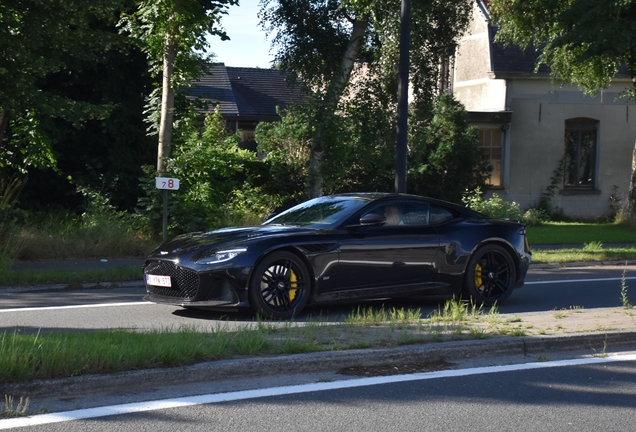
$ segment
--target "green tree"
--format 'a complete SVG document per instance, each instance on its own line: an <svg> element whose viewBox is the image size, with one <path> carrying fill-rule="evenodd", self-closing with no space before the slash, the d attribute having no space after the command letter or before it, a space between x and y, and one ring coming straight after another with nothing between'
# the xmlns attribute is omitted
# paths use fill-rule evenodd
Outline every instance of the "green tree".
<svg viewBox="0 0 636 432"><path fill-rule="evenodd" d="M167 161L166 174L180 178L180 191L170 196L170 230L172 234L213 229L221 226L253 224L261 221L280 204L279 196L268 194L263 187L266 170L253 151L239 149L240 133L228 134L224 119L217 110L207 116L203 125L188 121L182 132L176 140L172 157ZM161 223L161 193L154 187L154 170L148 168L145 186L147 197L140 199L140 212L151 220L154 227L158 229Z"/></svg>
<svg viewBox="0 0 636 432"><path fill-rule="evenodd" d="M267 166L269 173L268 179L265 186L268 193L280 195L286 202L286 206L300 202L305 198L305 181L307 177L307 167L310 151L311 129L309 117L311 113L306 108L295 108L278 112L282 120L278 122L261 122L257 125L255 138L258 143L258 152L265 155L263 161Z"/></svg>
<svg viewBox="0 0 636 432"><path fill-rule="evenodd" d="M590 94L608 86L615 77L620 67L625 66L633 84L625 90L628 97L635 98L636 72L636 0L606 1L582 0L491 0L490 5L495 22L499 29L497 36L499 40L525 47L532 45L539 48L541 52L537 62L537 68L541 63L549 66L554 79L575 83ZM628 215L632 223L636 223L636 142L632 164L632 172L628 196Z"/></svg>
<svg viewBox="0 0 636 432"><path fill-rule="evenodd" d="M275 60L279 67L298 73L314 92L311 149L308 166L308 193L310 197L322 194L328 158L332 167L336 164L334 151L340 148L343 114L356 105L368 109L368 105L360 102L351 103L357 93L373 94L373 101L379 102L375 109L395 114L397 91L397 67L400 12L400 0L263 0L260 14L262 26L273 35L273 45L278 48ZM413 5L413 15L411 61L411 81L417 109L430 109L433 96L440 87L440 65L454 52L457 37L466 27L470 19L471 1L444 2L433 0L422 0ZM371 148L377 143L367 143ZM384 142L384 131L381 135Z"/></svg>
<svg viewBox="0 0 636 432"><path fill-rule="evenodd" d="M79 95L60 94L49 82L53 75L79 73L78 66L89 59L94 61L109 50L116 49L124 43L123 38L105 28L116 21L116 12L122 8L122 0L93 0L88 8L85 0L3 0L0 6L0 166L11 166L24 172L29 166L55 166L56 162L45 123L54 118L66 119L77 127L89 119L97 119L106 117L111 107L107 104L86 101Z"/></svg>
<svg viewBox="0 0 636 432"><path fill-rule="evenodd" d="M211 58L203 54L209 47L207 36L217 36L224 40L229 39L220 22L222 15L227 13L228 6L238 4L238 0L139 0L138 8L134 13L124 16L120 23L123 30L139 41L151 62L151 72L162 77L161 98L156 90L151 97L148 109L150 119L158 133L157 174L164 173L171 149L175 100L175 89L186 87L204 71ZM157 121L157 111L160 115Z"/></svg>
<svg viewBox="0 0 636 432"><path fill-rule="evenodd" d="M454 97L451 93L443 93L435 103L432 119L419 122L411 132L411 150L409 154L409 163L407 187L409 192L460 203L466 189L473 190L478 187L485 188L485 178L492 168L483 162L482 154L478 147L479 142L476 130L468 125L466 109Z"/></svg>

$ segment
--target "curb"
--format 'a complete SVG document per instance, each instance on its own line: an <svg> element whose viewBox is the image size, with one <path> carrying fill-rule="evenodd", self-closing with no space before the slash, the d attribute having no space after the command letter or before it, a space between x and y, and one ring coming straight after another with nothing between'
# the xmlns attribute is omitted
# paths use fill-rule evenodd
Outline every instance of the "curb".
<svg viewBox="0 0 636 432"><path fill-rule="evenodd" d="M358 366L376 366L399 362L443 360L447 362L491 357L516 355L527 356L550 352L589 350L590 354L604 354L608 348L636 346L636 330L599 333L590 333L562 336L544 336L525 338L503 337L484 340L459 341L406 346L390 349L363 349L241 359L221 360L180 367L138 370L101 375L92 375L0 385L0 394L35 397L59 397L82 394L92 394L120 390L124 388L132 389L136 392L166 386L218 381L234 378L251 378L289 374L325 372L335 372L343 368Z"/></svg>

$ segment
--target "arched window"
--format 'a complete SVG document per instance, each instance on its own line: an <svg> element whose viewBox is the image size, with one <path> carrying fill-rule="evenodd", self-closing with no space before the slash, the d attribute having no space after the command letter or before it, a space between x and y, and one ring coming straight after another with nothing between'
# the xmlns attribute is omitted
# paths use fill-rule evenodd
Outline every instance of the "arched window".
<svg viewBox="0 0 636 432"><path fill-rule="evenodd" d="M565 146L564 169L564 186L567 188L596 188L597 141L598 127L599 121L587 118L573 118L565 121Z"/></svg>

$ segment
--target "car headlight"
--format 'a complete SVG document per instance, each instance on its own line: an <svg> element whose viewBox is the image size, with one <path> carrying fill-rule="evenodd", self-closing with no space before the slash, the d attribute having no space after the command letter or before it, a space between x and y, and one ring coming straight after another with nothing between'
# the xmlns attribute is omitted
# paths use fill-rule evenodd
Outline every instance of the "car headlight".
<svg viewBox="0 0 636 432"><path fill-rule="evenodd" d="M232 249L216 251L213 255L197 260L195 264L214 264L223 262L228 261L247 250L246 248L236 248Z"/></svg>

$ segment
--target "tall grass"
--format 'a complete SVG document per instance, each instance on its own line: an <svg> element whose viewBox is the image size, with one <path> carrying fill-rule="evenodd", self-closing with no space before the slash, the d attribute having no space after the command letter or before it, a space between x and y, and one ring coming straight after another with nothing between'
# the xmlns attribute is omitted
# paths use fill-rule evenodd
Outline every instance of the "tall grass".
<svg viewBox="0 0 636 432"><path fill-rule="evenodd" d="M227 356L229 346L233 344L234 338L227 332L200 333L192 329L186 328L176 332L158 330L150 333L136 333L119 330L81 333L36 335L22 335L18 332L0 334L0 382L13 382L37 379L98 373L107 373L116 371L185 364L195 361L218 359Z"/></svg>
<svg viewBox="0 0 636 432"><path fill-rule="evenodd" d="M14 246L10 246L18 251L14 258L24 260L32 260L113 257L138 257L145 256L157 243L148 233L145 229L136 227L131 218L123 215L89 215L85 214L79 217L73 217L59 213L48 215L40 220L14 227L15 232L9 240Z"/></svg>

